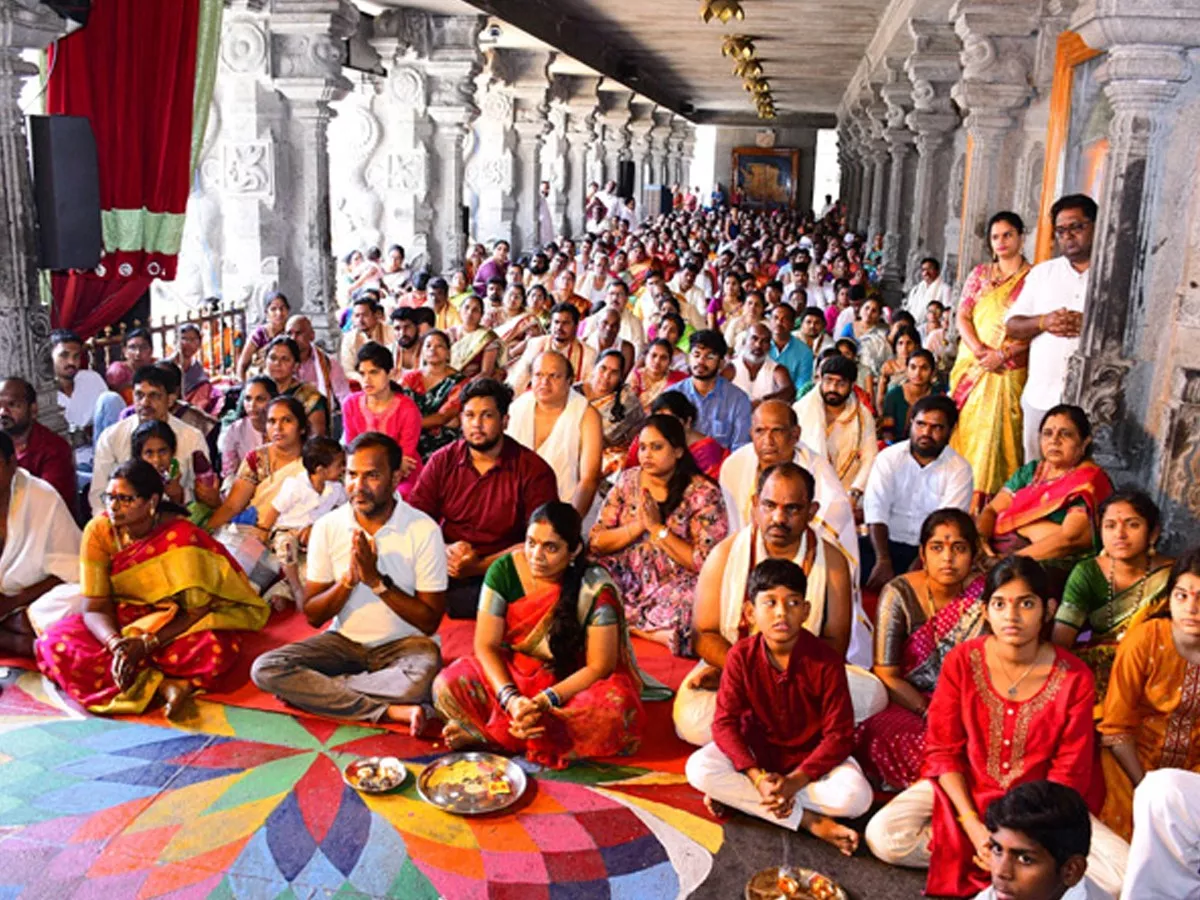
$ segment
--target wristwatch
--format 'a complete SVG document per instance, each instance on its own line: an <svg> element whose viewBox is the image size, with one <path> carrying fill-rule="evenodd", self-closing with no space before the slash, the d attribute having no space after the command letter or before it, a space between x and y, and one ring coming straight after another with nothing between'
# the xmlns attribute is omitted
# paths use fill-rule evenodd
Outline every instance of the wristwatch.
<svg viewBox="0 0 1200 900"><path fill-rule="evenodd" d="M386 591L395 587L394 583L390 577L385 574L380 574L380 579L378 584L370 588L373 593L377 596L382 597Z"/></svg>

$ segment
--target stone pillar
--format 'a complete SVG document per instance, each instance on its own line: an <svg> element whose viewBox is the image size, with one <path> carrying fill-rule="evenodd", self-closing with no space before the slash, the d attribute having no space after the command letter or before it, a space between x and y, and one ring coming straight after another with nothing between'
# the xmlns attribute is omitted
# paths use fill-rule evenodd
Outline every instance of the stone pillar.
<svg viewBox="0 0 1200 900"><path fill-rule="evenodd" d="M886 221L888 194L888 178L891 166L889 146L884 136L887 125L887 106L877 97L876 89L872 87L870 101L865 108L870 136L868 142L869 158L874 168L867 239L872 241L874 236L884 231Z"/></svg>
<svg viewBox="0 0 1200 900"><path fill-rule="evenodd" d="M689 122L685 121L683 129L684 137L682 144L681 171L681 183L691 180L691 170L695 154L696 128ZM726 190L731 189L728 184Z"/></svg>
<svg viewBox="0 0 1200 900"><path fill-rule="evenodd" d="M531 252L538 247L537 230L540 185L542 170L540 156L544 136L550 129L548 114L549 67L554 57L554 53L543 51L522 51L514 66L514 80L510 90L514 103L514 131L516 138L516 185L518 250L523 253Z"/></svg>
<svg viewBox="0 0 1200 900"><path fill-rule="evenodd" d="M1007 151L1021 110L1026 106L1032 93L1029 79L1036 47L1035 33L1038 27L1038 6L1022 0L959 0L949 13L963 46L961 53L962 73L951 94L964 113L968 140L965 192L957 272L952 274L956 282L961 284L972 267L988 258L986 223L991 214L1010 205L1015 168Z"/></svg>
<svg viewBox="0 0 1200 900"><path fill-rule="evenodd" d="M18 100L26 79L38 75L37 67L23 60L20 54L25 49L41 50L66 32L66 22L41 3L11 3L0 4L0 32L4 39L0 51L0 192L5 208L0 220L0 236L4 252L0 254L0 313L5 324L0 330L0 377L12 375L24 378L36 386L40 419L45 425L61 432L65 427L57 402L49 354L50 314L40 301L32 183L30 179L25 122Z"/></svg>
<svg viewBox="0 0 1200 900"><path fill-rule="evenodd" d="M649 159L653 177L650 183L669 186L673 183L667 172L668 144L673 113L659 106L653 113L653 126L649 132Z"/></svg>
<svg viewBox="0 0 1200 900"><path fill-rule="evenodd" d="M914 50L906 61L906 68L912 87L913 110L906 116L906 124L915 137L917 155L909 229L910 245L907 270L910 277L919 269L919 259L930 256L943 260L945 251L945 228L949 204L945 186L951 165L948 138L960 121L950 94L951 87L960 78L959 42L950 24L930 20L910 19L909 29L914 41Z"/></svg>
<svg viewBox="0 0 1200 900"><path fill-rule="evenodd" d="M568 89L567 76L557 75L552 77L548 94L547 116L548 130L544 138L540 156L541 180L549 182L549 202L555 236L570 234L570 226L567 217L567 179L568 165L567 160L568 146L566 134L567 124L567 113L562 103L566 99Z"/></svg>
<svg viewBox="0 0 1200 900"><path fill-rule="evenodd" d="M905 276L907 250L910 242L904 213L908 210L907 195L911 195L910 162L913 151L914 136L904 123L910 107L912 86L903 70L901 61L887 62L887 80L880 90L887 108L887 126L883 134L888 144L891 163L886 213L883 276L886 281L897 287L901 286Z"/></svg>
<svg viewBox="0 0 1200 900"><path fill-rule="evenodd" d="M1125 405L1127 375L1139 362L1145 307L1143 275L1150 256L1151 213L1163 164L1160 136L1181 84L1193 75L1188 53L1200 34L1200 17L1192 3L1190 15L1147 17L1143 4L1118 1L1103 7L1087 6L1073 23L1088 45L1107 52L1097 77L1114 112L1107 128L1110 146L1099 204L1082 337L1077 354L1072 357L1064 397L1087 409L1095 430L1098 457L1115 471L1134 468L1146 453L1153 454L1155 447L1146 446L1143 427Z"/></svg>
<svg viewBox="0 0 1200 900"><path fill-rule="evenodd" d="M635 210L640 220L644 215L644 186L654 183L653 177L647 177L647 170L650 165L650 132L655 126L653 115L655 104L640 97L635 97L631 107L631 118L629 126L630 136L630 158L634 165L634 180L633 195L636 202Z"/></svg>
<svg viewBox="0 0 1200 900"><path fill-rule="evenodd" d="M682 117L676 116L672 120L670 134L668 140L668 169L669 183L677 183L691 187L688 183L690 173L684 164L685 148L688 124ZM733 187L727 183L724 187L728 197Z"/></svg>
<svg viewBox="0 0 1200 900"><path fill-rule="evenodd" d="M857 136L856 144L860 171L859 185L856 209L851 220L852 230L865 236L869 230L871 203L874 186L875 167L869 143L869 129L860 117L854 119L854 129Z"/></svg>
<svg viewBox="0 0 1200 900"><path fill-rule="evenodd" d="M563 90L564 98L557 102L564 114L564 140L566 161L565 190L565 232L579 238L585 231L585 202L587 183L592 179L589 175L589 149L594 140L594 118L598 104L597 89L601 78L584 76L559 76L567 80L567 87Z"/></svg>
<svg viewBox="0 0 1200 900"><path fill-rule="evenodd" d="M631 104L633 96L632 92L622 88L614 89L611 83L602 82L600 87L602 102L602 110L597 116L598 132L601 136L604 180L618 180L618 163L629 158L630 134L628 126L632 116Z"/></svg>
<svg viewBox="0 0 1200 900"><path fill-rule="evenodd" d="M493 48L489 53L487 68L476 79L476 92L480 113L474 124L475 145L464 176L471 192L476 196L475 217L471 224L474 237L489 247L497 240L507 240L515 252L520 250L514 246L516 213L515 172L514 103L510 92L505 88L503 62L508 51Z"/></svg>

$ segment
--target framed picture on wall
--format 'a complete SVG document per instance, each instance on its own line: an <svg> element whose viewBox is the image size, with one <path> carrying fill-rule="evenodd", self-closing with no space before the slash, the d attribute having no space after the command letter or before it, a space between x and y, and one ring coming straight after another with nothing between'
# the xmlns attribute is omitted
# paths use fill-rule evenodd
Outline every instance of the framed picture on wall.
<svg viewBox="0 0 1200 900"><path fill-rule="evenodd" d="M783 148L738 147L732 150L732 195L735 203L752 208L795 208L799 174L799 150Z"/></svg>

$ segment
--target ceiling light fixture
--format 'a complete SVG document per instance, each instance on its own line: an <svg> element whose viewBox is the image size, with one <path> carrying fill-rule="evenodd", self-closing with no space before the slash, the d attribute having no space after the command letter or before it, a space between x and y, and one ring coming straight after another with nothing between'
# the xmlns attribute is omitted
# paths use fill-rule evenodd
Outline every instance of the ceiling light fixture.
<svg viewBox="0 0 1200 900"><path fill-rule="evenodd" d="M700 16L703 22L707 23L716 18L722 23L726 23L733 19L740 21L744 19L745 14L738 0L701 0L700 7Z"/></svg>

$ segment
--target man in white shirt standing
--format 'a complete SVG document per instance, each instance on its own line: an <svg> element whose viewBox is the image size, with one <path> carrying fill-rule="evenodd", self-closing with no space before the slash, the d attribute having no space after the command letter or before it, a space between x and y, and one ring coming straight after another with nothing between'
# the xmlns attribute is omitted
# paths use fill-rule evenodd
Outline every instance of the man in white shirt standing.
<svg viewBox="0 0 1200 900"><path fill-rule="evenodd" d="M922 260L920 264L920 280L910 291L903 303L903 308L912 314L917 323L925 321L925 311L930 300L938 300L946 310L951 308L951 295L949 286L941 279L941 265L935 258L929 257Z"/></svg>
<svg viewBox="0 0 1200 900"><path fill-rule="evenodd" d="M103 376L84 365L84 341L74 332L59 329L51 333L51 355L57 390L57 403L62 410L69 430L70 442L75 449L76 469L90 469L93 457L93 442L99 435L95 428L100 430L117 421L125 405L120 395L109 390Z"/></svg>
<svg viewBox="0 0 1200 900"><path fill-rule="evenodd" d="M221 505L219 490L214 486L196 485L193 463L195 453L199 452L206 460L209 456L207 442L201 431L170 414L172 385L168 374L151 364L138 369L133 378L133 403L136 413L125 418L105 430L96 441L95 456L89 501L93 515L99 515L105 508L101 498L111 473L117 466L129 460L132 454L132 434L141 423L152 420L164 421L173 431L177 440L175 456L180 466L180 481L186 503L195 497L215 509Z"/></svg>
<svg viewBox="0 0 1200 900"><path fill-rule="evenodd" d="M944 395L931 395L921 399L913 406L909 439L882 450L872 466L863 500L865 522L869 528L871 546L875 560L865 585L866 590L878 591L895 576L907 572L919 555L921 527L927 516L938 509L953 508L968 512L974 487L973 471L969 463L947 444L959 416L954 402ZM864 572L871 562L864 558Z"/></svg>
<svg viewBox="0 0 1200 900"><path fill-rule="evenodd" d="M425 722L420 704L429 701L431 683L440 667L440 646L436 632L443 617L447 574L446 552L440 528L431 518L398 498L402 450L389 436L367 431L354 440L347 452L346 487L350 502L319 519L312 527L308 550L304 613L312 626L333 622L322 634L267 652L256 660L250 673L255 684L301 710L336 718L407 723L418 734Z"/></svg>
<svg viewBox="0 0 1200 900"><path fill-rule="evenodd" d="M1079 345L1098 205L1087 195L1073 194L1059 198L1052 207L1050 218L1060 256L1036 265L1028 274L1020 295L1006 314L1006 336L1011 339L1030 342L1028 377L1021 401L1024 421L1024 449L1026 462L1040 456L1038 435L1042 418L1046 411L1061 403L1069 359Z"/></svg>

